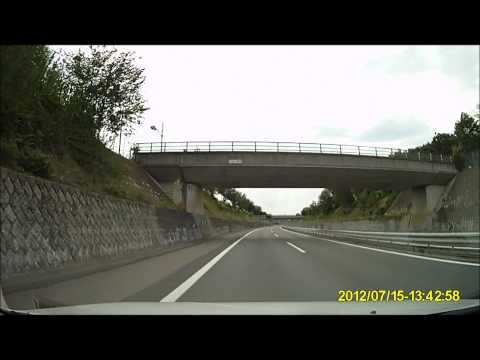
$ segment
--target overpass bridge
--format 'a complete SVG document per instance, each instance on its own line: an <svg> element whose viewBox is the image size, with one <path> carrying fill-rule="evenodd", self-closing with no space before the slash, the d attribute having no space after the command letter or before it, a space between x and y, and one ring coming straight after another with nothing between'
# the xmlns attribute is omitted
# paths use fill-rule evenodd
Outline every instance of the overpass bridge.
<svg viewBox="0 0 480 360"><path fill-rule="evenodd" d="M272 215L271 219L274 220L299 220L303 219L303 216L299 215Z"/></svg>
<svg viewBox="0 0 480 360"><path fill-rule="evenodd" d="M272 215L271 220L273 223L278 224L292 224L292 223L300 221L304 219L304 217L300 215L299 216L295 215Z"/></svg>
<svg viewBox="0 0 480 360"><path fill-rule="evenodd" d="M186 183L216 186L230 188L246 187L255 188L329 188L335 190L354 188L364 188L394 190L401 190L418 186L435 185L444 185L457 174L452 162L451 157L423 152L414 153L399 149L348 145L265 142L169 142L165 143L139 143L133 157L159 182L171 182L179 179Z"/></svg>
<svg viewBox="0 0 480 360"><path fill-rule="evenodd" d="M351 145L282 142L214 141L187 142L139 143L133 147L133 157L160 185L168 188L167 193L177 192L176 198L186 203L187 210L200 211L200 206L193 205L199 202L199 186L212 186L228 188L327 188L340 192L356 189L402 190L423 188L430 189L437 195L443 188L457 173L450 156L392 148ZM181 190L171 184L184 184ZM429 198L429 194L421 196Z"/></svg>

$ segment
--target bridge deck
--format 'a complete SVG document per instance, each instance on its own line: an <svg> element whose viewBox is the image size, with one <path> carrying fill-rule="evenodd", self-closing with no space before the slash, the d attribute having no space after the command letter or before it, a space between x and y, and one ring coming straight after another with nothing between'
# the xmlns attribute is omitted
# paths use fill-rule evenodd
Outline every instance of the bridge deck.
<svg viewBox="0 0 480 360"><path fill-rule="evenodd" d="M450 162L421 161L384 157L330 154L266 152L159 152L157 153L137 153L135 159L159 182L169 182L179 179L188 183L229 187L292 188L306 188L325 187L333 189L362 188L401 190L417 186L432 185L444 185L458 173Z"/></svg>

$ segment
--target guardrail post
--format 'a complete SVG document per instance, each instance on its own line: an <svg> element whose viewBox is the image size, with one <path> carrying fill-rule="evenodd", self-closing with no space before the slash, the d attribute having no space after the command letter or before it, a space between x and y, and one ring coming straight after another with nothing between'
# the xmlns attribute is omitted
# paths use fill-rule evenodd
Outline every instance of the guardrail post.
<svg viewBox="0 0 480 360"><path fill-rule="evenodd" d="M150 152L152 152L153 144L154 143L151 143Z"/></svg>
<svg viewBox="0 0 480 360"><path fill-rule="evenodd" d="M279 143L277 141L277 152L279 152Z"/></svg>
<svg viewBox="0 0 480 360"><path fill-rule="evenodd" d="M299 152L301 152L301 145L302 144L298 143L299 148Z"/></svg>
<svg viewBox="0 0 480 360"><path fill-rule="evenodd" d="M211 152L211 143L209 140L209 152Z"/></svg>
<svg viewBox="0 0 480 360"><path fill-rule="evenodd" d="M432 161L432 153L430 151L430 161Z"/></svg>
<svg viewBox="0 0 480 360"><path fill-rule="evenodd" d="M188 142L186 142L186 150L188 153Z"/></svg>
<svg viewBox="0 0 480 360"><path fill-rule="evenodd" d="M322 153L322 148L320 143L319 146L319 152Z"/></svg>
<svg viewBox="0 0 480 360"><path fill-rule="evenodd" d="M421 156L419 151L418 154L418 160L421 160Z"/></svg>
<svg viewBox="0 0 480 360"><path fill-rule="evenodd" d="M358 146L358 155L360 156L361 155L360 150L360 146Z"/></svg>
<svg viewBox="0 0 480 360"><path fill-rule="evenodd" d="M375 152L377 158L378 156L377 149L375 146Z"/></svg>
<svg viewBox="0 0 480 360"><path fill-rule="evenodd" d="M232 153L234 150L234 143L232 140Z"/></svg>
<svg viewBox="0 0 480 360"><path fill-rule="evenodd" d="M443 158L442 154L440 154L440 158L441 162L443 162Z"/></svg>
<svg viewBox="0 0 480 360"><path fill-rule="evenodd" d="M256 142L254 142L254 150L256 153Z"/></svg>
<svg viewBox="0 0 480 360"><path fill-rule="evenodd" d="M340 154L342 154L342 147L340 144L339 147Z"/></svg>

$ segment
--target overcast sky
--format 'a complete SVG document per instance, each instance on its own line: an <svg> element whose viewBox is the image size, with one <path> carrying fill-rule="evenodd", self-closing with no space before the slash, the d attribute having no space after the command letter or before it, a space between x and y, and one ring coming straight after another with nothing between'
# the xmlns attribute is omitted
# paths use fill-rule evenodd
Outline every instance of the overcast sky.
<svg viewBox="0 0 480 360"><path fill-rule="evenodd" d="M164 141L196 141L211 140L313 142L381 146L403 148L420 145L430 140L435 132L453 132L454 124L462 112L474 113L479 102L479 48L475 46L115 46L120 50L134 51L139 56L138 65L145 68L146 81L143 92L150 110L146 113L142 124L128 141L123 151L128 154L128 146L135 142L160 141L160 134L149 129L152 124L161 129L161 122L165 124ZM320 189L238 189L271 214L295 214L318 198ZM62 47L71 50L78 47Z"/></svg>

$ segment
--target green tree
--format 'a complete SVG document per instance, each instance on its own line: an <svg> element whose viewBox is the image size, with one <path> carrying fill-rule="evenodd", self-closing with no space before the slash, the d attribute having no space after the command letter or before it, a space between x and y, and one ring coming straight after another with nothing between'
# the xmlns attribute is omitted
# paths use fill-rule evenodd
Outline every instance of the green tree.
<svg viewBox="0 0 480 360"><path fill-rule="evenodd" d="M301 214L303 216L310 216L325 215L329 214L334 211L337 206L334 193L327 189L324 189L319 196L317 202L313 201L309 206L302 209Z"/></svg>
<svg viewBox="0 0 480 360"><path fill-rule="evenodd" d="M430 149L432 153L437 154L448 155L452 155L453 147L457 140L455 135L450 134L446 133L436 133L432 139Z"/></svg>
<svg viewBox="0 0 480 360"><path fill-rule="evenodd" d="M217 192L232 203L232 207L237 208L235 209L243 210L251 214L256 215L266 215L260 206L255 205L246 195L234 189L216 189Z"/></svg>
<svg viewBox="0 0 480 360"><path fill-rule="evenodd" d="M466 113L462 113L459 121L455 123L455 129L454 134L457 140L457 144L461 144L463 152L469 153L474 150L478 150L480 143L480 126L479 119L472 116Z"/></svg>
<svg viewBox="0 0 480 360"><path fill-rule="evenodd" d="M321 214L329 214L335 210L335 202L334 195L330 190L326 189L324 189L320 195L318 201L318 208Z"/></svg>
<svg viewBox="0 0 480 360"><path fill-rule="evenodd" d="M66 54L63 58L65 82L69 85L65 88L66 107L73 118L72 121L77 128L82 129L89 135L105 143L105 133L115 136L121 133L130 134L134 125L140 124L143 113L149 109L145 107L145 101L140 92L141 87L145 80L144 69L137 67L135 63L135 58L132 52L119 52L114 48L91 46L89 55L80 50L76 53Z"/></svg>
<svg viewBox="0 0 480 360"><path fill-rule="evenodd" d="M462 171L465 168L466 164L464 149L462 143L461 143L454 145L453 152L453 162L455 167L458 171Z"/></svg>
<svg viewBox="0 0 480 360"><path fill-rule="evenodd" d="M62 140L59 134L60 125L64 114L62 106L62 91L64 86L59 65L54 58L54 54L47 46L0 46L0 136L1 150L0 162L5 165L25 170L40 176L49 177L49 162L47 157L42 151L53 152Z"/></svg>

